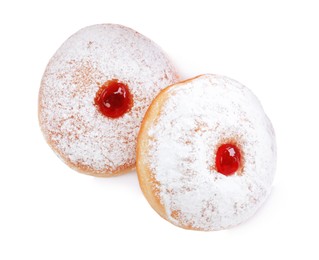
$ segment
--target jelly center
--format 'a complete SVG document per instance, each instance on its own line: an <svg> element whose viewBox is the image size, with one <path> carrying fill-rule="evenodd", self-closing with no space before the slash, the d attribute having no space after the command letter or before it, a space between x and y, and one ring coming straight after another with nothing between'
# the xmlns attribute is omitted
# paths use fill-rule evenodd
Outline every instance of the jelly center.
<svg viewBox="0 0 319 260"><path fill-rule="evenodd" d="M227 143L225 144L220 145L216 153L216 159L215 161L216 169L218 172L227 176L234 174L240 167L241 165L241 155L240 150L236 145Z"/></svg>
<svg viewBox="0 0 319 260"><path fill-rule="evenodd" d="M105 116L111 118L117 118L122 116L126 113L129 112L132 107L133 103L133 99L128 87L126 84L122 83L115 79L113 79L104 83L97 92L94 100L95 104L100 112Z"/></svg>

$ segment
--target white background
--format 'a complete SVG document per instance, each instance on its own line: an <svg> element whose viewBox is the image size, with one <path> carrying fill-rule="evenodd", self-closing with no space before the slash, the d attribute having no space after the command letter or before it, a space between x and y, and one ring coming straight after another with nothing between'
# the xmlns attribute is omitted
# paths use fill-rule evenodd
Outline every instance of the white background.
<svg viewBox="0 0 319 260"><path fill-rule="evenodd" d="M12 1L0 2L0 84L0 132L1 165L0 172L0 259L229 259L318 259L319 206L319 129L318 125L319 49L319 9L316 5L317 1L172 1L95 1ZM255 216L247 222L229 230L214 232L199 232L180 229L161 219L150 207L140 191L135 172L119 177L102 179L79 174L69 168L58 159L46 144L38 127L37 114L37 95L42 74L49 59L64 40L81 28L88 25L108 22L126 25L151 38L167 52L185 78L208 72L227 75L245 84L258 96L272 121L277 134L278 154L277 173L270 198Z"/></svg>

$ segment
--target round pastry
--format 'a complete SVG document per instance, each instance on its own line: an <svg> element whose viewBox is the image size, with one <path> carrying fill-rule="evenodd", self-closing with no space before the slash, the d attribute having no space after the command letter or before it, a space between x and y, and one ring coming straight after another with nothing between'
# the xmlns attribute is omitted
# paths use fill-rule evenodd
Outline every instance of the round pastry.
<svg viewBox="0 0 319 260"><path fill-rule="evenodd" d="M265 114L260 103L250 90L239 83L227 77L215 75L203 75L171 86L161 91L151 104L143 120L138 137L137 158L137 170L141 189L152 207L164 218L170 222L182 228L198 230L219 230L234 226L246 220L253 215L265 200L270 191L275 171L276 149L274 132L271 123Z"/></svg>
<svg viewBox="0 0 319 260"><path fill-rule="evenodd" d="M72 35L58 50L51 59L44 73L39 94L39 122L46 140L59 157L71 167L81 172L97 176L111 176L129 171L135 167L136 157L136 141L139 127L146 110L154 97L165 87L177 81L176 72L168 58L156 44L144 36L129 28L120 25L110 24L102 24L87 27Z"/></svg>

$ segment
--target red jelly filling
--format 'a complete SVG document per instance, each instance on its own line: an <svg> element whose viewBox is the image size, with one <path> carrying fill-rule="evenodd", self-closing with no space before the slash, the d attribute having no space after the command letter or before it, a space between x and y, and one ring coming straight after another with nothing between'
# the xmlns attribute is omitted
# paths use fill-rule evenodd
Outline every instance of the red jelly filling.
<svg viewBox="0 0 319 260"><path fill-rule="evenodd" d="M126 113L129 112L132 107L133 103L133 99L128 87L126 84L122 83L115 79L107 81L103 84L97 92L94 100L95 104L99 110L104 116L112 118L117 118L122 116Z"/></svg>
<svg viewBox="0 0 319 260"><path fill-rule="evenodd" d="M215 162L216 168L218 172L227 176L234 174L240 167L241 165L241 155L240 150L236 145L227 143L228 144L222 144L218 149L216 153L216 158Z"/></svg>

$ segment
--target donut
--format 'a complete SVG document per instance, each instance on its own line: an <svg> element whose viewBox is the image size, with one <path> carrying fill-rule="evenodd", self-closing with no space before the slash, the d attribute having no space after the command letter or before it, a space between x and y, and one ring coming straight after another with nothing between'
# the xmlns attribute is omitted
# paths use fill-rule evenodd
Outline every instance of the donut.
<svg viewBox="0 0 319 260"><path fill-rule="evenodd" d="M127 172L135 168L136 160L136 141L139 128L143 117L152 100L163 88L176 82L178 77L172 64L164 52L154 42L132 29L117 24L101 24L87 27L82 29L66 40L49 61L43 76L39 93L38 114L40 126L47 142L58 156L70 167L80 172L96 176L113 176Z"/></svg>
<svg viewBox="0 0 319 260"><path fill-rule="evenodd" d="M236 81L224 76L206 74L171 86L161 91L151 104L143 120L138 137L137 156L137 170L140 186L146 198L155 211L163 218L175 225L187 229L208 231L226 229L237 225L249 219L261 206L270 192L275 171L276 157L276 147L274 131L271 123L258 100L250 90Z"/></svg>

